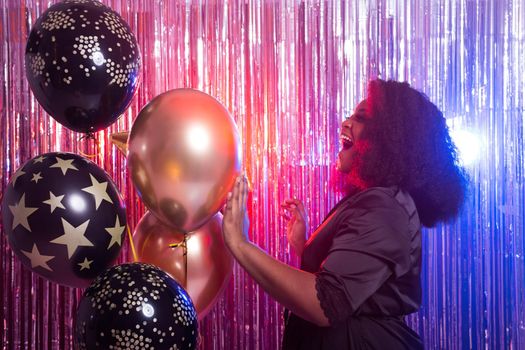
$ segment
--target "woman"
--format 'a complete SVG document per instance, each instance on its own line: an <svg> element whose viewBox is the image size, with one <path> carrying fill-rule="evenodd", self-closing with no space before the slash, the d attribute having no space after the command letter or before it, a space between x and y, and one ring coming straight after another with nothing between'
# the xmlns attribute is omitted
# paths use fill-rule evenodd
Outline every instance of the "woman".
<svg viewBox="0 0 525 350"><path fill-rule="evenodd" d="M403 316L417 311L420 305L421 225L431 226L456 216L464 199L467 180L464 172L458 165L456 152L442 114L428 98L405 83L375 80L369 83L367 98L358 105L352 116L343 122L341 136L342 148L338 156L338 168L346 178L347 194L332 210L306 243L307 220L303 205L297 200L287 200L283 205L291 214L288 230L288 239L293 249L302 257L300 271L271 257L250 242L247 234L249 222L246 212L247 182L245 177L239 177L227 201L223 223L224 240L238 262L269 294L286 307L286 323L282 349L422 349L420 337L404 323Z"/></svg>

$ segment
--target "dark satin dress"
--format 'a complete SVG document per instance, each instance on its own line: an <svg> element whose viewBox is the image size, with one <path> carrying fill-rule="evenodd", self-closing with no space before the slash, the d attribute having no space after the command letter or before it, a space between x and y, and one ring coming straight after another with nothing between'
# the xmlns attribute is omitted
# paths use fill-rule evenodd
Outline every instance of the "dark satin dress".
<svg viewBox="0 0 525 350"><path fill-rule="evenodd" d="M373 187L340 201L308 241L302 256L301 269L316 274L316 287L321 306L330 323L330 327L319 327L285 310L284 349L423 349L422 343L418 335L404 323L403 316L418 311L421 298L420 277L421 255L421 225L413 200L407 193L394 188Z"/></svg>

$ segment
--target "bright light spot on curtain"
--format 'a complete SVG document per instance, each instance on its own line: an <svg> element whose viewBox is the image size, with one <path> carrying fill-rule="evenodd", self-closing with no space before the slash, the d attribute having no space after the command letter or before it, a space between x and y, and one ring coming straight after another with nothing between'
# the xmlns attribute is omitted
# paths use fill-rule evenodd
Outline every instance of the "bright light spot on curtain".
<svg viewBox="0 0 525 350"><path fill-rule="evenodd" d="M457 147L460 159L464 166L469 166L475 164L479 159L481 143L478 136L472 132L464 129L460 129L456 130L452 130L450 133L453 141Z"/></svg>

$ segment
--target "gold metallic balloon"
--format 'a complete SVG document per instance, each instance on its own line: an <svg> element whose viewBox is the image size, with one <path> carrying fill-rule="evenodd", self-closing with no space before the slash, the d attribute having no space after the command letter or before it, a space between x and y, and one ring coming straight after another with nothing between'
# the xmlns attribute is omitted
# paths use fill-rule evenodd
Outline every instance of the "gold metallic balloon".
<svg viewBox="0 0 525 350"><path fill-rule="evenodd" d="M199 229L187 235L186 246L186 259L184 255L184 234L160 222L151 212L147 212L142 218L138 224L133 235L133 240L139 261L156 265L169 274L183 286L191 298L196 308L199 319L203 319L214 305L228 284L232 274L233 264L233 258L224 243L222 233L222 214L218 213ZM129 259L133 260L131 254Z"/></svg>
<svg viewBox="0 0 525 350"><path fill-rule="evenodd" d="M122 132L112 133L110 136L110 140L112 144L113 144L125 155L127 154L128 146L128 141L129 131L126 131Z"/></svg>
<svg viewBox="0 0 525 350"><path fill-rule="evenodd" d="M234 121L226 109L214 98L200 91L189 89L174 89L156 97L142 109L133 124L128 141L128 164L133 182L146 206L163 222L175 228L190 232L202 225L223 206L227 194L240 172L241 166L241 148L239 135Z"/></svg>

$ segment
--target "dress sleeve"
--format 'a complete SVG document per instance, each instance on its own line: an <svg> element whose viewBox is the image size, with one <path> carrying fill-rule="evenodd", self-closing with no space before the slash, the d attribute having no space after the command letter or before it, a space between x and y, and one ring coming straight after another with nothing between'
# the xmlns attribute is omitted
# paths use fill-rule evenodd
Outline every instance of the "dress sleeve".
<svg viewBox="0 0 525 350"><path fill-rule="evenodd" d="M376 190L372 190L361 195L353 204L346 208L342 208L331 248L316 277L316 285L317 295L324 312L331 325L344 321L351 315L393 275L400 276L407 272L410 267L410 242L408 230L408 216L402 207L398 204L394 198L383 192Z"/></svg>

